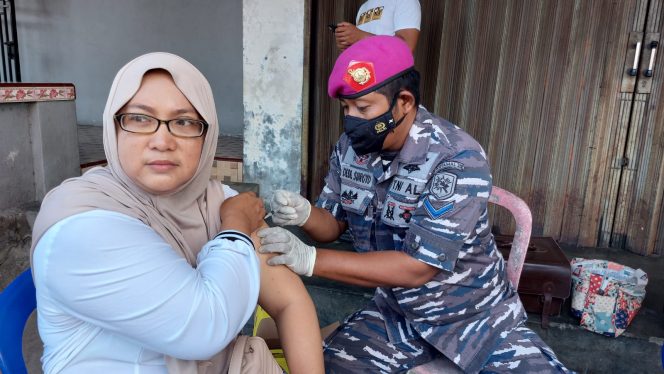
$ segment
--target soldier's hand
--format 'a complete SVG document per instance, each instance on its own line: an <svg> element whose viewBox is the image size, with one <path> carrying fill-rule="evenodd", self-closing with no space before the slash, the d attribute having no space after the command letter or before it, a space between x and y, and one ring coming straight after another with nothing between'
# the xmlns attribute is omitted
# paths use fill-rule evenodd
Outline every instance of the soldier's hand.
<svg viewBox="0 0 664 374"><path fill-rule="evenodd" d="M262 228L257 234L261 241L260 253L273 253L280 254L271 258L266 262L270 265L286 265L294 272L301 275L312 276L316 257L316 248L307 245L290 232L280 227Z"/></svg>
<svg viewBox="0 0 664 374"><path fill-rule="evenodd" d="M289 191L281 190L276 190L271 201L272 217L273 222L279 226L293 225L302 226L308 219L311 212L311 205L308 200L298 194Z"/></svg>

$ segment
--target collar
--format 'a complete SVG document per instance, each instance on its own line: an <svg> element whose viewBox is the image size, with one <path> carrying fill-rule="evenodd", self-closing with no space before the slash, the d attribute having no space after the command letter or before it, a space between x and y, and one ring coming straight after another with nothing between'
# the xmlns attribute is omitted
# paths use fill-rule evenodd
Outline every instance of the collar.
<svg viewBox="0 0 664 374"><path fill-rule="evenodd" d="M414 121L409 131L409 133L402 147L394 161L403 164L415 164L419 165L424 163L429 149L431 136L433 130L431 121L426 121L431 119L431 115L423 107L419 107Z"/></svg>
<svg viewBox="0 0 664 374"><path fill-rule="evenodd" d="M423 107L420 107L403 146L388 168L377 177L379 183L388 179L397 173L399 166L403 164L415 164L419 165L425 163L430 144L431 135L433 131L432 125L431 116Z"/></svg>

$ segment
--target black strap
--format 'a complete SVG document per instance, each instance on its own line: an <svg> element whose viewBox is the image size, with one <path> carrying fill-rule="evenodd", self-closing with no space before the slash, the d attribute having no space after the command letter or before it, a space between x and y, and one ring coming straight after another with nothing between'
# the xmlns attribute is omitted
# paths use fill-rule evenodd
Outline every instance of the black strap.
<svg viewBox="0 0 664 374"><path fill-rule="evenodd" d="M235 230L224 230L217 234L214 238L215 239L224 239L232 241L240 240L245 242L253 247L253 243L250 237L243 233L239 231Z"/></svg>

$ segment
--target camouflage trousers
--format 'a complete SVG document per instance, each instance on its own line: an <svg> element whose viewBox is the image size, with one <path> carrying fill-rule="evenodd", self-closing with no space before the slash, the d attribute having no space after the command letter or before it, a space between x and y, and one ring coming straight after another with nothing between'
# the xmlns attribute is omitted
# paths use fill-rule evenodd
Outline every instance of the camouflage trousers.
<svg viewBox="0 0 664 374"><path fill-rule="evenodd" d="M355 313L346 319L344 323L326 339L324 351L326 373L403 373L407 370L441 357L443 355L421 337L404 343L394 344L389 342L383 318L374 304L370 303L366 308ZM480 373L571 373L556 357L552 350L531 330L524 326L519 326L510 332L494 351ZM449 365L455 365L449 360Z"/></svg>

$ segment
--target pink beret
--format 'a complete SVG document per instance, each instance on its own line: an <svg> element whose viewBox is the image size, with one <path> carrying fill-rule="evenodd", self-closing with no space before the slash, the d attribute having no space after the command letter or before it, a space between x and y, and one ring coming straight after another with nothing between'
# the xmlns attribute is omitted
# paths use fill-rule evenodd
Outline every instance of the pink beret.
<svg viewBox="0 0 664 374"><path fill-rule="evenodd" d="M414 59L409 47L402 39L392 36L371 36L355 43L345 50L337 59L328 81L328 95L333 98L343 97L348 98L356 98L368 94L414 67Z"/></svg>

